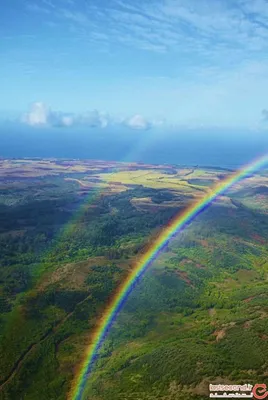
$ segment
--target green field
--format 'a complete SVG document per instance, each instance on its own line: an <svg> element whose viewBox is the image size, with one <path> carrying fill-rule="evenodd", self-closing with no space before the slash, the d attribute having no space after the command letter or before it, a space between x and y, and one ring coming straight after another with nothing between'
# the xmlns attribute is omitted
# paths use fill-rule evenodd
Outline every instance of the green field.
<svg viewBox="0 0 268 400"><path fill-rule="evenodd" d="M192 202L202 197L214 183L220 182L229 173L220 169L206 169L112 163L96 161L52 160L0 160L0 400L61 400L66 399L99 319L117 288L131 270L143 251L171 218ZM268 173L264 171L236 185L194 221L191 225L172 240L132 293L105 341L86 387L83 400L179 400L208 399L208 383L268 383L268 248L267 243L268 221Z"/></svg>

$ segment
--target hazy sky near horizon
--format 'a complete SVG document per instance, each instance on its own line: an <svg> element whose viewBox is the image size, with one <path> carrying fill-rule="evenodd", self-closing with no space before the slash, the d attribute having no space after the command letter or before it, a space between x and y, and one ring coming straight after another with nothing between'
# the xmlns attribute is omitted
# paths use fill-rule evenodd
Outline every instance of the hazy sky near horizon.
<svg viewBox="0 0 268 400"><path fill-rule="evenodd" d="M164 124L188 127L246 128L255 130L268 128L268 4L265 0L70 0L14 0L2 2L0 6L0 89L0 118L19 118L22 124L52 126L88 125L106 128L111 124L122 124L141 130Z"/></svg>

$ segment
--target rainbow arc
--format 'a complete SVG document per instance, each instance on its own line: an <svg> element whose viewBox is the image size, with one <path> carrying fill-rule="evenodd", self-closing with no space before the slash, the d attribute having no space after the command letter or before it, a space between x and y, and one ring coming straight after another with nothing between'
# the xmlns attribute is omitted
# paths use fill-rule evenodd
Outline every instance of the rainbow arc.
<svg viewBox="0 0 268 400"><path fill-rule="evenodd" d="M170 240L187 226L214 201L216 200L218 196L222 195L232 186L241 180L250 176L268 163L268 153L242 168L213 187L203 198L198 200L187 208L184 212L175 216L161 232L144 254L141 255L128 276L118 289L113 298L100 319L97 327L91 338L90 344L86 350L84 358L79 372L75 378L69 396L69 400L82 400L85 387L93 366L98 356L98 353L105 339L124 304L137 283Z"/></svg>

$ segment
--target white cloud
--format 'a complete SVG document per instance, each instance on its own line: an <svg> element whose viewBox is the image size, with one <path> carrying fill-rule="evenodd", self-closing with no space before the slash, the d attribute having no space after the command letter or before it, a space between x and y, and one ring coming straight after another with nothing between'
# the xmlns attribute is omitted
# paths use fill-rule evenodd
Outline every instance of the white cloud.
<svg viewBox="0 0 268 400"><path fill-rule="evenodd" d="M46 125L48 120L49 115L49 111L45 105L41 102L36 102L31 105L29 112L22 117L22 121L29 125L33 126L40 125Z"/></svg>
<svg viewBox="0 0 268 400"><path fill-rule="evenodd" d="M107 113L101 112L97 111L99 110L93 110L81 115L77 117L76 121L78 124L85 125L92 127L99 127L103 128L107 127L110 122L110 118Z"/></svg>
<svg viewBox="0 0 268 400"><path fill-rule="evenodd" d="M151 123L150 123L141 115L137 114L133 116L125 121L125 124L129 127L133 129L142 130L146 130L150 128L151 127Z"/></svg>
<svg viewBox="0 0 268 400"><path fill-rule="evenodd" d="M99 127L104 128L108 126L110 119L108 115L104 113L97 110L90 111L86 113L78 115L68 113L58 112L53 111L42 102L36 102L31 105L28 113L24 114L21 121L31 126L39 126L62 127L68 127L81 125L91 127Z"/></svg>
<svg viewBox="0 0 268 400"><path fill-rule="evenodd" d="M255 124L261 118L260 113L266 100L268 87L268 64L266 58L268 47L268 0L155 0L135 2L128 0L110 0L109 2L64 0L28 0L39 5L31 10L37 12L46 11L41 17L48 22L56 23L70 41L70 45L63 55L57 54L58 64L62 66L61 76L67 73L63 65L70 65L69 75L79 82L79 76L87 77L84 93L79 94L79 99L66 102L64 107L76 107L76 104L85 104L89 86L94 85L96 106L108 109L114 114L123 112L122 121L118 121L98 111L92 111L84 115L66 116L53 113L53 118L40 112L28 117L28 123L36 124L36 120L57 120L56 126L70 126L76 124L105 127L111 124L128 126L136 130L147 129L158 124L153 121L148 122L143 116L165 115L169 122L190 126L195 125L214 125L247 127ZM111 62L112 67L105 72L105 80L100 79L99 70L94 77L94 69L85 67L94 57L95 52L110 52L107 63ZM80 66L75 66L76 62L67 62L69 56L72 61L74 43L83 48L85 64L80 74ZM139 71L151 76L151 81L144 82ZM130 73L128 83L125 74L124 67ZM114 68L117 58L120 65L118 71ZM141 114L125 119L139 110ZM147 54L143 60L144 54L149 52L157 54ZM163 79L156 75L167 75ZM132 50L124 53L127 47ZM12 59L13 65L19 65ZM133 56L133 69L131 61ZM136 55L135 49L139 49Z"/></svg>
<svg viewBox="0 0 268 400"><path fill-rule="evenodd" d="M193 49L197 53L208 54L225 59L227 53L242 57L236 52L240 51L246 58L248 51L261 52L268 47L267 41L268 37L267 23L268 19L268 10L266 0L236 0L235 2L220 0L152 0L148 2L138 2L134 3L130 0L112 0L100 5L96 2L85 2L79 9L72 7L73 3L67 4L59 0L40 0L36 8L51 13L53 4L54 16L66 21L72 29L77 28L78 35L93 40L102 38L104 42L118 42L145 50L157 52L171 51L192 53ZM105 25L105 35L103 29Z"/></svg>
<svg viewBox="0 0 268 400"><path fill-rule="evenodd" d="M71 126L73 123L73 117L71 116L66 116L68 115L62 117L62 122L64 126Z"/></svg>
<svg viewBox="0 0 268 400"><path fill-rule="evenodd" d="M117 119L115 118L111 118L107 113L96 110L89 111L82 114L73 114L53 111L46 105L42 102L35 102L30 107L29 111L21 117L22 122L32 126L62 127L78 126L105 128L111 125L124 125L136 130L146 130L155 124L155 126L163 124L163 121L155 121L151 123L142 116L137 114L128 119L124 118Z"/></svg>
<svg viewBox="0 0 268 400"><path fill-rule="evenodd" d="M22 122L23 122L31 126L44 126L65 127L72 126L75 122L75 117L72 115L59 112L54 112L42 102L35 102L30 106L30 110L22 116Z"/></svg>
<svg viewBox="0 0 268 400"><path fill-rule="evenodd" d="M157 0L134 2L130 0L112 0L101 5L96 2L85 2L79 7L75 8L73 0L68 4L62 0L39 0L37 11L41 6L48 13L53 11L54 17L66 23L80 42L84 39L88 42L105 43L120 43L125 46L134 47L153 52L169 52L192 55L209 58L211 64L216 61L227 65L231 59L238 62L248 59L250 52L255 59L256 55L262 57L268 49L268 9L266 0L237 0L233 2L226 0Z"/></svg>

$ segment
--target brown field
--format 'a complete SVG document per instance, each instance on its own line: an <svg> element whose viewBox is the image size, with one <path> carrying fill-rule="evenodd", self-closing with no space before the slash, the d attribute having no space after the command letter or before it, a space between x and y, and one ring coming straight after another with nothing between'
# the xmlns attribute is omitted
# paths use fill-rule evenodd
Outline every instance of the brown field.
<svg viewBox="0 0 268 400"><path fill-rule="evenodd" d="M157 165L95 160L17 159L0 159L0 191L5 192L14 189L23 191L32 188L35 195L40 195L39 191L46 185L44 179L62 178L62 182L71 183L80 196L85 195L94 189L104 195L121 192L137 186L141 186L154 189L171 190L175 196L182 196L186 198L201 198L208 190L227 176L229 172L223 170L182 167L171 165ZM154 204L150 198L133 198L132 204L140 210L156 212L160 207L175 207L182 204L179 198L171 202L166 201L160 204ZM261 186L263 190L268 187L268 176L256 175L238 183L232 188L232 192L238 192L249 188L254 190ZM268 207L264 203L262 194L257 194L241 200L253 207L259 206L264 210ZM218 202L234 207L228 196L220 196Z"/></svg>

